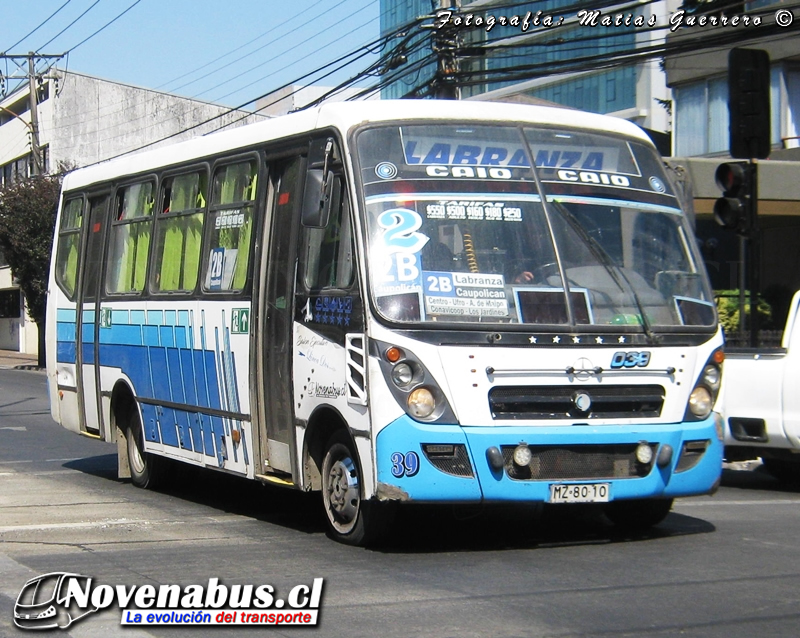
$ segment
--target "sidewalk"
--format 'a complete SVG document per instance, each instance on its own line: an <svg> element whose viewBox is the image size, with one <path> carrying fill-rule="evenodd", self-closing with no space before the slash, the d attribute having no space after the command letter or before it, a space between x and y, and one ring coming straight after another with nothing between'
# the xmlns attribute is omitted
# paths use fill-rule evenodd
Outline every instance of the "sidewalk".
<svg viewBox="0 0 800 638"><path fill-rule="evenodd" d="M38 360L36 355L27 354L9 350L0 350L0 369L45 370L38 366Z"/></svg>

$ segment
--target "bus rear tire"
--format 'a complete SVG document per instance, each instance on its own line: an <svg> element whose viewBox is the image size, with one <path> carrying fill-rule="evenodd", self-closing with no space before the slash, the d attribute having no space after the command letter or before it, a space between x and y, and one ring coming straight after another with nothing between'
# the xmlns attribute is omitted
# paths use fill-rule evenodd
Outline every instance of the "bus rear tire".
<svg viewBox="0 0 800 638"><path fill-rule="evenodd" d="M670 512L673 504L673 499L640 499L613 501L607 504L604 509L605 516L618 528L627 531L644 531L662 522Z"/></svg>
<svg viewBox="0 0 800 638"><path fill-rule="evenodd" d="M164 460L144 451L144 432L138 413L135 409L131 411L127 430L126 445L132 483L137 487L145 489L153 489L159 485L163 477L164 471Z"/></svg>
<svg viewBox="0 0 800 638"><path fill-rule="evenodd" d="M328 528L331 536L339 542L350 545L367 545L375 542L384 534L389 522L388 509L378 502L364 501L362 489L362 475L352 443L345 431L339 430L333 434L326 445L322 465L322 495Z"/></svg>

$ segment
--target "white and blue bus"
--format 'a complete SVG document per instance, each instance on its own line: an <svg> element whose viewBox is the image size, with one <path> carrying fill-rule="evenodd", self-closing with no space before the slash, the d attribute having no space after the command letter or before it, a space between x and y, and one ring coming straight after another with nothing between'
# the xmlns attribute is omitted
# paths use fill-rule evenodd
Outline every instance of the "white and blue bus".
<svg viewBox="0 0 800 638"><path fill-rule="evenodd" d="M48 377L54 419L70 430L119 444L119 475L144 488L169 479L170 459L307 491L320 490L330 532L339 541L362 544L377 536L401 503L601 503L612 523L646 528L663 520L676 497L710 493L720 483L723 430L715 405L721 376L722 342L711 291L690 227L655 149L640 129L623 120L558 108L448 101L388 101L329 105L81 169L65 176L54 243L47 317Z"/></svg>

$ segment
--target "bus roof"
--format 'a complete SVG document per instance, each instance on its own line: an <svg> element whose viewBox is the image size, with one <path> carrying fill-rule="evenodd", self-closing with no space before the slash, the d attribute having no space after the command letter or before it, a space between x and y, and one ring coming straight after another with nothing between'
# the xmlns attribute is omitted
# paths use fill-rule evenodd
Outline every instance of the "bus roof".
<svg viewBox="0 0 800 638"><path fill-rule="evenodd" d="M409 120L465 120L495 122L516 122L559 126L626 135L650 143L649 138L637 125L623 119L569 109L544 106L475 101L427 100L371 100L363 101L328 103L318 107L221 132L215 133L98 163L69 173L64 180L63 189L67 191L97 183L114 180L124 175L137 174L226 152L253 147L261 143L332 126L346 131L356 125L371 122Z"/></svg>

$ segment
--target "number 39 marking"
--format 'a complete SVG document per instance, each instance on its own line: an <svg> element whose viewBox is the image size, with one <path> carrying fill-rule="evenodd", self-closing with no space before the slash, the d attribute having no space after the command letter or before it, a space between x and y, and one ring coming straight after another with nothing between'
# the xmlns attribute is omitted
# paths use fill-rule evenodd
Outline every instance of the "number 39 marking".
<svg viewBox="0 0 800 638"><path fill-rule="evenodd" d="M418 473L420 465L418 455L414 452L409 452L405 454L396 452L391 455L392 469L392 475L398 478L405 476L412 477Z"/></svg>

